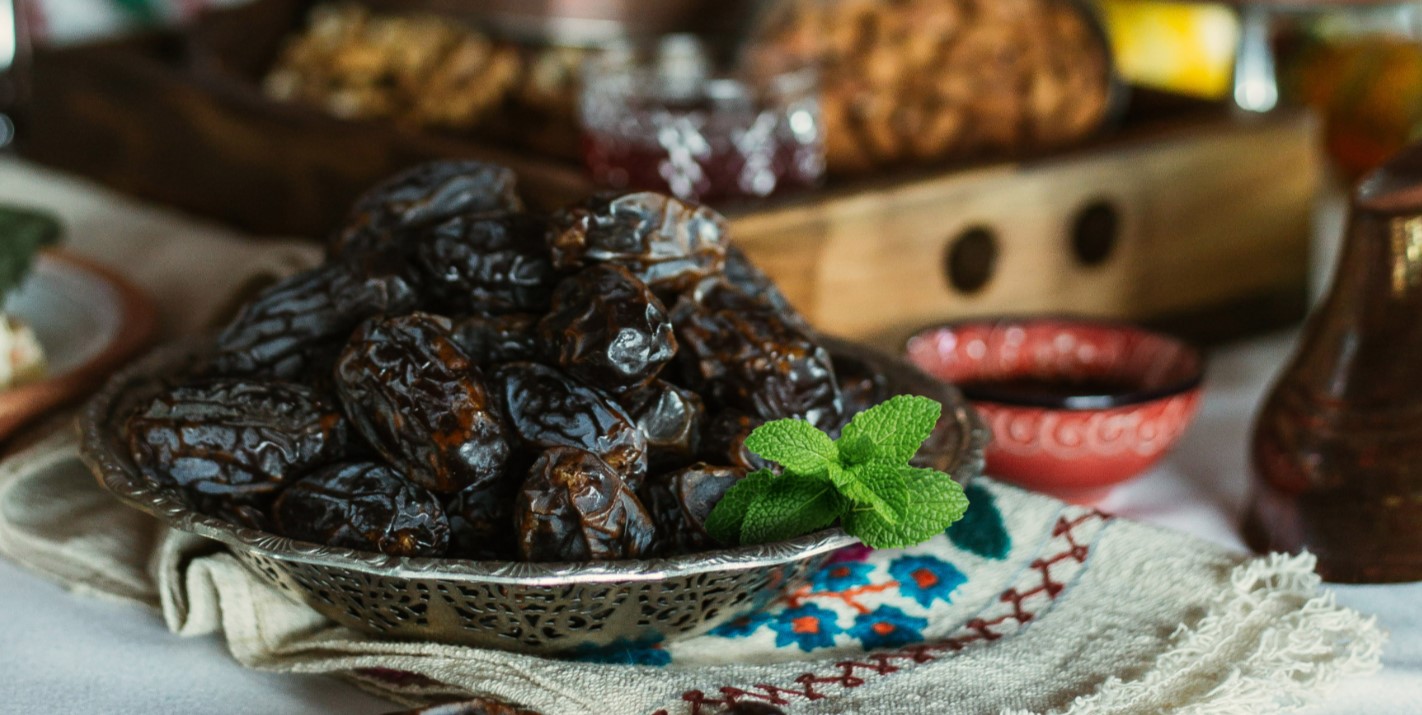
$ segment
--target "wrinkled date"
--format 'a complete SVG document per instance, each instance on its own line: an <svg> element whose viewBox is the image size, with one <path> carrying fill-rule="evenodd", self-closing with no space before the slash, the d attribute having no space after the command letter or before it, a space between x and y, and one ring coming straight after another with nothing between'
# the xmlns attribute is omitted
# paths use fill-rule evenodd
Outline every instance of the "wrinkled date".
<svg viewBox="0 0 1422 715"><path fill-rule="evenodd" d="M537 343L537 327L540 317L533 314L521 313L494 316L472 315L455 322L453 338L457 344L474 362L484 365L531 360L535 360L540 355Z"/></svg>
<svg viewBox="0 0 1422 715"><path fill-rule="evenodd" d="M682 355L683 373L690 384L719 405L739 409L761 419L801 418L826 431L837 428L844 412L841 397L829 353L802 331L787 323L772 309L721 280L710 279L679 301L672 315Z"/></svg>
<svg viewBox="0 0 1422 715"><path fill-rule="evenodd" d="M695 393L662 380L656 380L646 386L620 396L620 402L646 439L650 469L661 470L683 466L693 461L699 451L705 419L705 407L700 397Z"/></svg>
<svg viewBox="0 0 1422 715"><path fill-rule="evenodd" d="M755 428L763 424L765 420L758 419L734 409L728 409L714 415L706 424L702 439L702 453L706 460L719 464L729 464L747 472L769 468L773 465L745 448L745 440Z"/></svg>
<svg viewBox="0 0 1422 715"><path fill-rule="evenodd" d="M553 297L551 311L539 323L538 330L544 352L569 374L608 391L620 393L649 383L675 355L677 347L672 326L663 305L646 285L621 266L600 265L587 268L559 284Z"/></svg>
<svg viewBox="0 0 1422 715"><path fill-rule="evenodd" d="M414 308L418 299L415 289L398 270L358 273L345 263L334 263L290 277L268 288L247 305L219 335L213 367L221 375L257 375L288 379L325 373L351 331L363 320L371 316L406 312Z"/></svg>
<svg viewBox="0 0 1422 715"><path fill-rule="evenodd" d="M690 553L716 547L719 543L706 531L705 522L711 511L733 485L747 473L743 470L729 467L720 467L699 463L678 470L650 476L641 491L644 504L651 514L656 526L657 540L653 551L660 554Z"/></svg>
<svg viewBox="0 0 1422 715"><path fill-rule="evenodd" d="M512 363L502 367L495 373L494 381L509 423L526 449L540 451L562 446L584 449L599 456L635 488L643 479L647 471L646 441L627 413L604 394L551 367L535 363Z"/></svg>
<svg viewBox="0 0 1422 715"><path fill-rule="evenodd" d="M289 383L220 380L176 387L152 399L128 419L126 427L131 455L145 475L159 482L174 483L198 495L250 499L271 493L313 468L340 458L347 443L347 423L337 408L306 387Z"/></svg>
<svg viewBox="0 0 1422 715"><path fill-rule="evenodd" d="M832 360L844 407L842 422L846 422L854 415L887 400L891 395L886 376L871 365L860 359L843 355L834 355ZM832 437L838 438L838 429L830 432Z"/></svg>
<svg viewBox="0 0 1422 715"><path fill-rule="evenodd" d="M515 558L517 554L512 513L515 488L518 484L518 480L501 479L465 489L452 497L446 504L446 513L449 519L451 533L449 554L453 557L477 560L499 560Z"/></svg>
<svg viewBox="0 0 1422 715"><path fill-rule="evenodd" d="M338 392L357 430L385 457L415 483L437 493L448 494L499 478L510 452L504 429L477 368L450 338L451 323L445 318L424 313L368 322L355 334L337 362L335 373Z"/></svg>
<svg viewBox="0 0 1422 715"><path fill-rule="evenodd" d="M753 264L739 248L734 245L728 245L727 249L723 276L726 281L746 295L758 299L775 311L784 322L802 331L808 332L810 328L808 321L795 309L779 288L766 274Z"/></svg>
<svg viewBox="0 0 1422 715"><path fill-rule="evenodd" d="M611 262L625 267L657 293L679 292L694 286L698 281L721 271L726 255L725 220L716 212L663 195L649 192L612 197L599 196L555 213L551 251L555 266L562 271L596 263Z"/></svg>
<svg viewBox="0 0 1422 715"><path fill-rule="evenodd" d="M371 463L353 463L329 466L301 479L286 489L275 502L274 517L280 533L292 538L329 545L401 556L442 556L449 540L449 525L439 500L432 494L410 482L389 466Z"/></svg>
<svg viewBox="0 0 1422 715"><path fill-rule="evenodd" d="M355 251L366 251L390 247L409 230L431 225L462 214L496 211L519 211L523 206L516 193L516 177L512 171L503 167L476 161L449 160L425 163L399 173L374 187L357 200L343 230L333 236L328 247L329 255L340 256Z"/></svg>
<svg viewBox="0 0 1422 715"><path fill-rule="evenodd" d="M548 225L544 219L521 213L497 212L457 216L420 232L412 241L415 264L419 271L422 285L441 306L453 312L489 315L517 312L541 312L547 310L551 290L556 281L547 248Z"/></svg>
<svg viewBox="0 0 1422 715"><path fill-rule="evenodd" d="M532 561L581 561L637 558L649 550L654 537L654 526L651 518L633 492L614 469L593 453L573 448L555 448L545 451L534 464L517 498L514 509L519 551L524 559Z"/></svg>

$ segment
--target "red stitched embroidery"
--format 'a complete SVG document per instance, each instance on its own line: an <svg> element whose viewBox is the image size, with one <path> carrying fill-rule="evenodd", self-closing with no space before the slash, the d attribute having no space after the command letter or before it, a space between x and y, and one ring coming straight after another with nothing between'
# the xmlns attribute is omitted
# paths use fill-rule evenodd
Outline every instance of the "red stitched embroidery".
<svg viewBox="0 0 1422 715"><path fill-rule="evenodd" d="M1043 595L1048 603L1055 599L1067 585L1052 578L1052 567L1066 561L1085 563L1090 546L1077 541L1073 530L1088 522L1109 520L1111 516L1098 510L1091 510L1070 518L1060 516L1051 533L1052 537L1064 537L1065 548L1050 556L1037 558L1028 566L1039 575L1040 582L1027 590L1011 588L1001 594L997 601L1011 605L1012 611L989 619L975 618L970 620L952 636L935 643L917 644L894 650L866 654L862 660L837 661L833 666L837 672L829 675L801 674L794 679L799 689L768 684L756 684L748 690L731 686L719 687L719 697L713 697L700 690L683 692L682 700L691 705L691 715L709 715L707 708L727 706L746 701L757 701L777 705L791 704L793 697L813 702L830 696L815 687L828 684L849 690L864 685L868 680L855 674L858 669L877 676L893 674L903 668L894 662L908 661L911 665L936 661L941 653L958 651L975 642L990 642L1007 636L1006 629L994 630L1003 626L1019 626L1030 622L1040 609L1030 609L1024 602ZM806 587L787 597L793 604L800 599L829 594L809 593ZM850 606L860 607L852 599L844 599ZM670 715L664 708L653 715Z"/></svg>

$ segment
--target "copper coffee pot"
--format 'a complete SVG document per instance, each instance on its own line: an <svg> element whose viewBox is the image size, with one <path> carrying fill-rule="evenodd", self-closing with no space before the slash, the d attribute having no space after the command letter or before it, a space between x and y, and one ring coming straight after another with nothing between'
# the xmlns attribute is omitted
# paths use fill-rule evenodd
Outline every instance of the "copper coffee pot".
<svg viewBox="0 0 1422 715"><path fill-rule="evenodd" d="M1363 179L1353 194L1345 242L1328 296L1308 321L1294 355L1265 402L1255 427L1252 451L1256 490L1246 525L1246 537L1257 551L1311 551L1317 555L1319 572L1332 581L1369 582L1422 580L1422 144L1415 144Z"/></svg>

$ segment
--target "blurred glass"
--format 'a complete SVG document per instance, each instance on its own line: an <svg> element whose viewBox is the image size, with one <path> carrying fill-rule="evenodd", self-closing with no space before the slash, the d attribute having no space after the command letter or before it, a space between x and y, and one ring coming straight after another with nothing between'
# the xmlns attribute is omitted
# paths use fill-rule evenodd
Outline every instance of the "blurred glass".
<svg viewBox="0 0 1422 715"><path fill-rule="evenodd" d="M1418 5L1407 4L1290 16L1276 29L1274 42L1278 59L1280 93L1285 102L1313 107L1323 118L1327 151L1347 179L1355 179L1377 166L1422 135L1422 51Z"/></svg>
<svg viewBox="0 0 1422 715"><path fill-rule="evenodd" d="M617 49L589 62L585 70L579 106L584 158L593 180L603 188L665 191L684 199L707 203L766 196L817 185L825 171L825 159L816 74L812 68L791 66L767 57L743 63L754 71L718 72L704 46L691 36L669 36L651 47Z"/></svg>

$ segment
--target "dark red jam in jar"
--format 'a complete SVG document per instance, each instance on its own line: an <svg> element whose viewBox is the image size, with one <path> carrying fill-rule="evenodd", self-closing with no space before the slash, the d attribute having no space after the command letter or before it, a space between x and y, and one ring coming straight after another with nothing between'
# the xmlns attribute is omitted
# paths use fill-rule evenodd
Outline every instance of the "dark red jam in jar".
<svg viewBox="0 0 1422 715"><path fill-rule="evenodd" d="M817 185L826 169L815 71L809 68L773 72L774 62L754 63L757 69L726 73L714 72L703 48L693 39L675 35L662 41L650 52L614 51L588 64L580 104L584 160L594 181L604 188L663 191L687 200L710 203L765 197Z"/></svg>

